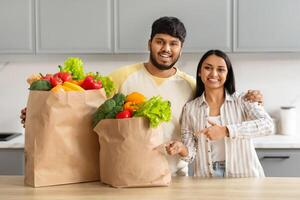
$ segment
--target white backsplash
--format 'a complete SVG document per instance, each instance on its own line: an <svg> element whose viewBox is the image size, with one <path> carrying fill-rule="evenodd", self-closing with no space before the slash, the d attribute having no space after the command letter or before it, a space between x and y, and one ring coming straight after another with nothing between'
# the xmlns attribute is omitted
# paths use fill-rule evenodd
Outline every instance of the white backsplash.
<svg viewBox="0 0 300 200"><path fill-rule="evenodd" d="M28 85L25 79L33 73L53 73L57 71L57 65L62 64L65 59L70 56L79 57L83 60L86 71L98 71L103 74L107 74L117 68L126 65L139 62L145 62L148 58L148 54L122 54L118 55L41 55L37 56L25 55L0 55L0 62L0 132L9 131L20 132L24 132L19 119L20 111L26 104L28 93ZM261 91L264 96L264 105L266 109L274 118L279 118L279 106L289 106L292 101L296 99L295 104L297 111L297 122L300 122L300 53L272 53L268 54L229 54L232 61L236 79L237 91L245 91L249 89L256 89ZM177 66L182 70L194 76L200 58L202 54L184 54L180 59ZM300 134L300 124L297 128L297 134Z"/></svg>

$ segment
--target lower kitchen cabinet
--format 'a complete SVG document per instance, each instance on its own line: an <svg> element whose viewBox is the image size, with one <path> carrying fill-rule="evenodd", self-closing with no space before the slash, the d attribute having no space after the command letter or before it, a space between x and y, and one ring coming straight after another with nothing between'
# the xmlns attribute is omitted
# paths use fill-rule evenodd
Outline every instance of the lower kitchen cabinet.
<svg viewBox="0 0 300 200"><path fill-rule="evenodd" d="M256 151L259 159L264 170L266 176L269 177L300 177L300 172L299 168L300 164L300 149L275 149L277 148L271 149L257 148ZM189 176L193 176L193 168L191 163L189 166Z"/></svg>
<svg viewBox="0 0 300 200"><path fill-rule="evenodd" d="M300 177L300 172L299 168L300 162L300 149L256 149L257 154L264 169L265 175L268 177Z"/></svg>
<svg viewBox="0 0 300 200"><path fill-rule="evenodd" d="M0 148L0 175L23 175L24 173L24 149L22 148Z"/></svg>

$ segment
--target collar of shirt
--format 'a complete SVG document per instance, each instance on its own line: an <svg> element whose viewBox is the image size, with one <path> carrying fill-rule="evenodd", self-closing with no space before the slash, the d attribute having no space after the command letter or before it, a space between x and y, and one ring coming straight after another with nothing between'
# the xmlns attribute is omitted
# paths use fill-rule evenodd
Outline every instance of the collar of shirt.
<svg viewBox="0 0 300 200"><path fill-rule="evenodd" d="M198 98L200 106L205 105L207 105L207 101L206 101L204 93L199 97ZM234 101L233 97L226 91L228 90L225 90L225 101Z"/></svg>

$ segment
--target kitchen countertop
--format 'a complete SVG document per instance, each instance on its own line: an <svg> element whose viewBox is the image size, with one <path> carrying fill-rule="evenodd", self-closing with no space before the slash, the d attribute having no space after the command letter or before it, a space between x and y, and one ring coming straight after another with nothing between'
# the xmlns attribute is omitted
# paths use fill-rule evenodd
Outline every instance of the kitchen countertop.
<svg viewBox="0 0 300 200"><path fill-rule="evenodd" d="M254 144L255 148L267 149L272 148L300 148L300 134L296 135L284 135L274 134L276 135L272 135L263 137L259 137L254 139Z"/></svg>
<svg viewBox="0 0 300 200"><path fill-rule="evenodd" d="M284 135L280 135L274 134L276 135L272 135L263 137L259 137L254 139L254 144L255 148L300 148L300 134L291 136ZM21 135L9 141L5 142L0 141L0 148L24 148L24 134Z"/></svg>
<svg viewBox="0 0 300 200"><path fill-rule="evenodd" d="M300 186L300 178L258 178L214 179L204 179L189 177L177 177L173 178L171 185L167 187L137 188L124 188L120 189L112 188L99 182L93 182L87 183L35 188L24 186L23 180L23 176L0 176L0 199L21 200L37 199L50 200L56 199L73 200L94 200L99 199L104 200L109 199L126 200L141 199L145 200L150 199L152 200L157 199L163 200L170 199L174 200L181 199L179 200L186 199L190 200L197 199L226 200L227 199L233 200L256 199L288 200L299 199L300 195L299 184Z"/></svg>

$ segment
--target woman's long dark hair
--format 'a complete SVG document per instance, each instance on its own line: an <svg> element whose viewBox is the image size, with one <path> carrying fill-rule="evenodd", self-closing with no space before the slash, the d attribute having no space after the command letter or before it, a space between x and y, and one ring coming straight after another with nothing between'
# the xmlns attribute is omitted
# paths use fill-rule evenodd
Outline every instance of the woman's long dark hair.
<svg viewBox="0 0 300 200"><path fill-rule="evenodd" d="M215 55L224 59L225 63L226 63L228 72L225 83L224 85L229 94L233 94L235 91L235 80L231 62L228 56L223 52L219 50L210 50L204 54L200 60L200 61L197 68L196 77L196 96L194 97L198 97L202 95L205 89L205 88L200 76L199 77L199 73L201 70L202 65L206 58L210 56L211 55Z"/></svg>

